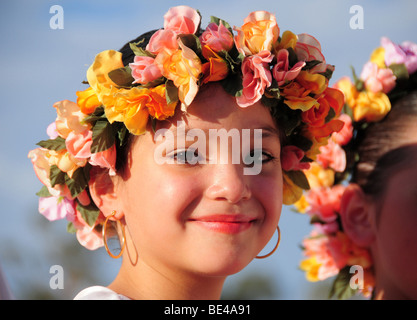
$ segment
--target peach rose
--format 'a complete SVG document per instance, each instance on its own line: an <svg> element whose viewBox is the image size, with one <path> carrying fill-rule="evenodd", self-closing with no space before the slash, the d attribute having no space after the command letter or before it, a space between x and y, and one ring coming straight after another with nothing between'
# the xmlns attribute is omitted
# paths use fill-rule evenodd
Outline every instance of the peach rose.
<svg viewBox="0 0 417 320"><path fill-rule="evenodd" d="M237 97L237 102L240 107L247 107L259 101L264 93L265 89L271 85L272 77L269 67L269 63L272 61L273 57L269 51L262 51L257 54L247 57L243 60L242 67L243 80L242 82L243 88L241 96Z"/></svg>
<svg viewBox="0 0 417 320"><path fill-rule="evenodd" d="M278 40L280 30L278 26L274 15L265 11L257 11L252 13L244 19L244 24L241 28L233 27L238 32L234 39L237 48L239 52L247 56L257 54L265 50L272 51L273 46Z"/></svg>
<svg viewBox="0 0 417 320"><path fill-rule="evenodd" d="M83 124L82 121L87 115L82 112L77 104L73 102L68 100L61 101L57 102L52 106L56 109L57 115L56 122L56 129L58 133L62 138L66 139L70 132L80 133L85 130L90 128L90 124Z"/></svg>
<svg viewBox="0 0 417 320"><path fill-rule="evenodd" d="M68 151L74 158L78 160L90 158L91 154L90 148L92 144L92 130L85 130L80 133L70 132L66 140L65 141L66 147Z"/></svg>
<svg viewBox="0 0 417 320"><path fill-rule="evenodd" d="M365 84L366 89L375 93L380 91L386 93L390 92L394 88L396 84L396 78L393 73L391 69L387 68L380 69L375 63L371 62L367 62L364 66L362 72L360 76L361 80L363 80Z"/></svg>
<svg viewBox="0 0 417 320"><path fill-rule="evenodd" d="M329 139L328 144L319 148L320 152L317 156L316 161L322 165L324 169L330 168L337 172L343 172L346 168L346 155L345 151L341 147L341 146L336 143L331 139Z"/></svg>
<svg viewBox="0 0 417 320"><path fill-rule="evenodd" d="M199 26L201 19L201 17L198 12L194 9L188 6L177 6L169 9L167 13L164 16L164 30L172 30L178 34L195 34Z"/></svg>
<svg viewBox="0 0 417 320"><path fill-rule="evenodd" d="M350 116L346 114L342 114L337 118L342 121L343 121L344 125L342 129L338 132L333 133L331 138L338 144L342 146L347 144L352 139L353 135L353 129L352 120Z"/></svg>
<svg viewBox="0 0 417 320"><path fill-rule="evenodd" d="M98 166L102 168L106 168L109 169L109 175L114 176L116 173L116 167L115 169L116 161L116 154L117 154L115 145L113 145L113 146L106 150L97 153L93 153L90 158L89 163L94 166Z"/></svg>
<svg viewBox="0 0 417 320"><path fill-rule="evenodd" d="M317 215L321 221L328 223L332 222L336 220L340 211L340 203L345 187L341 185L336 185L330 188L321 188L311 189L306 195L306 199L310 206L306 212L310 215Z"/></svg>
<svg viewBox="0 0 417 320"><path fill-rule="evenodd" d="M305 34L299 34L297 42L295 46L295 52L299 61L305 61L307 62L315 60L321 61L322 62L315 66L309 71L312 73L323 73L329 68L333 70L334 67L326 64L325 58L321 51L321 46L318 40L312 36L304 33Z"/></svg>
<svg viewBox="0 0 417 320"><path fill-rule="evenodd" d="M160 29L153 34L149 41L149 42L146 47L146 50L154 54L158 54L160 52L164 50L170 51L174 51L178 50L177 33L172 30L168 30Z"/></svg>

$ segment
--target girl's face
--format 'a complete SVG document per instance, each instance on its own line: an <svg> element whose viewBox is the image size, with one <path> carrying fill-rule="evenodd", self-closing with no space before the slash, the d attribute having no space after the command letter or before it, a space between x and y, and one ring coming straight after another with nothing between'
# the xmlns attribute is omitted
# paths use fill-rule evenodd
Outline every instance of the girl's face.
<svg viewBox="0 0 417 320"><path fill-rule="evenodd" d="M205 134L207 148L195 149L197 139L180 144L186 137L177 136L172 146L161 146L167 140L155 141L152 133L148 132L133 143L130 153L130 162L123 180L117 182L117 191L126 223L126 229L134 243L141 260L157 270L172 270L210 276L226 276L237 272L247 265L262 249L274 234L279 220L282 204L282 176L280 160L280 143L278 131L267 108L260 103L246 108L239 108L233 97L228 94L218 85L213 85L199 95L188 109L186 115L178 115L162 125L176 136L177 121L181 120L186 130L197 129ZM226 158L220 159L222 152L219 138L217 148L208 148L212 142L209 138L209 129L232 131L237 129L240 134L240 162L232 161L231 137L228 145ZM248 156L253 156L263 163L259 174L245 175L244 168L252 167L241 160ZM250 138L248 154L242 154L242 144L249 143L242 138L242 129L250 129ZM255 150L254 129L262 129L262 147ZM165 158L172 162L158 164L155 158L162 148Z"/></svg>
<svg viewBox="0 0 417 320"><path fill-rule="evenodd" d="M381 209L377 212L374 250L377 259L375 266L377 273L377 285L384 289L384 297L388 299L397 298L402 298L417 299L417 277L416 272L417 254L417 168L415 165L405 168L393 175L389 180L382 201ZM414 138L414 151L409 156L417 162L417 140ZM417 137L417 129L413 128L411 136L410 137Z"/></svg>

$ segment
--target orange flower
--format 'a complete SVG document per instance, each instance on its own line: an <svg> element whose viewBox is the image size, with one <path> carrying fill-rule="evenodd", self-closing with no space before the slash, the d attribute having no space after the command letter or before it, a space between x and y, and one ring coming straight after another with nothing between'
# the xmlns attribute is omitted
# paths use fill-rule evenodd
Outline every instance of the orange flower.
<svg viewBox="0 0 417 320"><path fill-rule="evenodd" d="M142 88L134 87L129 90L121 90L115 93L113 97L113 105L111 109L106 109L106 115L108 118L108 110L114 111L118 113L122 118L122 120L130 132L135 135L139 135L145 132L149 114L147 107L146 109L147 104L150 100L150 93L149 89Z"/></svg>
<svg viewBox="0 0 417 320"><path fill-rule="evenodd" d="M202 71L203 75L202 84L204 84L213 81L219 81L227 77L229 71L228 66L225 60L224 60L215 52L208 46L203 46L202 52L204 57L209 61L202 65Z"/></svg>
<svg viewBox="0 0 417 320"><path fill-rule="evenodd" d="M278 41L274 47L274 52L275 56L281 49L286 49L290 48L295 49L298 37L293 33L292 32L287 30L288 31L284 31L279 42Z"/></svg>
<svg viewBox="0 0 417 320"><path fill-rule="evenodd" d="M94 112L94 110L102 104L98 99L98 98L93 88L89 87L89 88L83 91L77 91L76 94L78 96L77 101L77 103L81 110L84 114L90 114Z"/></svg>
<svg viewBox="0 0 417 320"><path fill-rule="evenodd" d="M246 55L253 55L265 50L272 51L272 47L278 39L280 31L274 15L265 11L257 11L251 13L244 21L244 25L240 28L235 28L237 34L235 37L235 43L238 51Z"/></svg>
<svg viewBox="0 0 417 320"><path fill-rule="evenodd" d="M166 98L166 89L165 85L161 85L154 88L151 88L149 94L150 98L147 104L148 111L151 116L159 120L163 120L174 115L177 102L175 102L168 104Z"/></svg>

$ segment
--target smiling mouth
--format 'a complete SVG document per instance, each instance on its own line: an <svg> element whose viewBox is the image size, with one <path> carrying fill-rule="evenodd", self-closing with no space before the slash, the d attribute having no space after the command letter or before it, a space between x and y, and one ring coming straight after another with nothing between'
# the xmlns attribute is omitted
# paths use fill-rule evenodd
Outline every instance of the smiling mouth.
<svg viewBox="0 0 417 320"><path fill-rule="evenodd" d="M204 217L190 218L188 221L196 224L206 229L217 232L228 234L236 234L244 231L250 228L257 219L242 215L220 214L215 214L217 215L203 216Z"/></svg>

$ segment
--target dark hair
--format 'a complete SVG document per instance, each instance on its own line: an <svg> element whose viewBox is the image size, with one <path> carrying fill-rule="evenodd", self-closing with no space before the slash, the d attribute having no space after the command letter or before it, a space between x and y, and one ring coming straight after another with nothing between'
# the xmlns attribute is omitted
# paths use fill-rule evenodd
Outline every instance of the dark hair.
<svg viewBox="0 0 417 320"><path fill-rule="evenodd" d="M390 176L409 160L410 147L404 146L406 135L404 131L404 127L413 121L417 124L417 92L415 91L408 94L393 104L392 109L386 117L382 121L370 124L366 129L359 133L360 137L357 149L359 158L355 163L351 181L356 183L363 189L366 194L378 197L382 195L385 187Z"/></svg>
<svg viewBox="0 0 417 320"><path fill-rule="evenodd" d="M124 66L126 66L134 61L135 54L130 47L130 43L137 43L141 41L141 43L137 45L143 49L145 49L149 41L152 36L157 30L154 30L147 32L128 42L118 51L122 53L122 61ZM128 161L128 154L132 144L137 137L127 132L127 137L123 145L117 147L116 166L116 171L123 175ZM272 117L278 128L281 145L284 145L286 140L286 135L279 122L286 120L279 119L275 113L274 109L270 109Z"/></svg>

